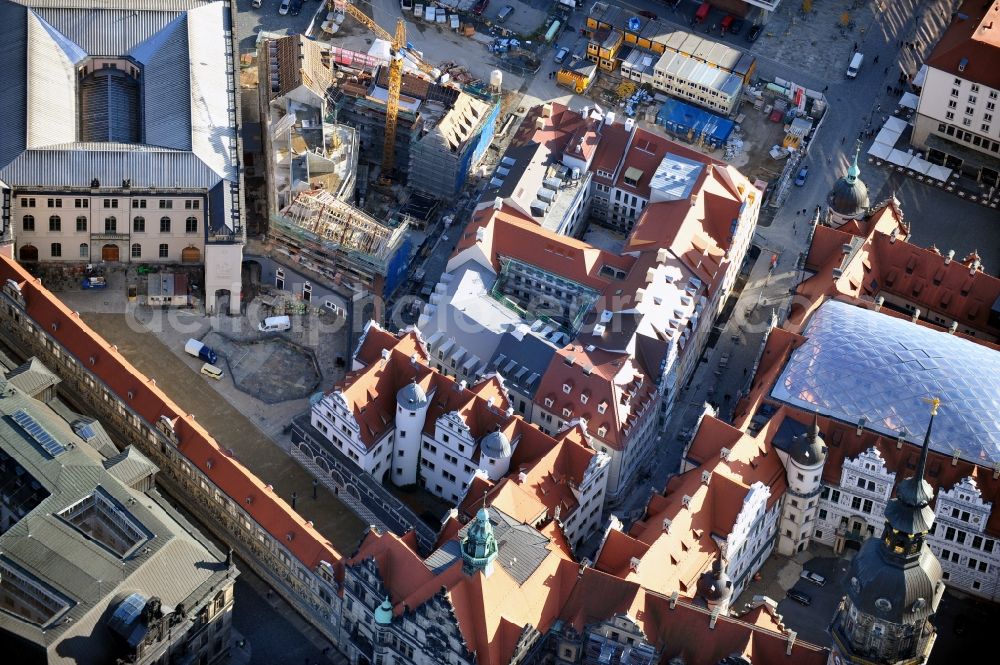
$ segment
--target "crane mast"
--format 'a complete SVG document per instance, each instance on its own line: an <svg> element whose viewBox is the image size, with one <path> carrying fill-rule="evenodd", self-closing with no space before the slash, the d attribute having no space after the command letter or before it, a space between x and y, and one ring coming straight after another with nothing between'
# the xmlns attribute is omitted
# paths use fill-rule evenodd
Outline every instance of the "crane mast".
<svg viewBox="0 0 1000 665"><path fill-rule="evenodd" d="M407 46L405 24L403 18L397 18L395 34L391 35L357 7L343 0L328 0L328 8L348 14L377 36L390 44L390 61L388 71L388 91L386 107L386 119L382 163L382 180L389 180L393 174L395 167L395 140L397 131L399 100L402 84L404 50ZM418 68L426 74L433 74L434 68L411 52L410 54Z"/></svg>

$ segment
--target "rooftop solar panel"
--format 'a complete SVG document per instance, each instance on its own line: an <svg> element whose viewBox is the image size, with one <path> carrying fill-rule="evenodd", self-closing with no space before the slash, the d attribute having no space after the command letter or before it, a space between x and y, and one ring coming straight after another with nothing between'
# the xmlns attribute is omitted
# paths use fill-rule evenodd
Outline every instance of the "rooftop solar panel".
<svg viewBox="0 0 1000 665"><path fill-rule="evenodd" d="M12 417L17 424L47 453L53 458L66 451L65 447L37 422L32 416L22 409L19 409L12 413Z"/></svg>

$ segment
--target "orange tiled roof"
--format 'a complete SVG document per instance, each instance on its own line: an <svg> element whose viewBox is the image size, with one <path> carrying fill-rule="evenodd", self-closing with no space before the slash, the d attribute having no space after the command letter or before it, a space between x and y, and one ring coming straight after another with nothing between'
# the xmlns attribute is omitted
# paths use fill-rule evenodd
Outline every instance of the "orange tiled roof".
<svg viewBox="0 0 1000 665"><path fill-rule="evenodd" d="M306 567L314 569L322 560L339 567L341 556L325 538L252 473L220 447L211 435L195 421L194 417L185 413L147 377L130 364L116 349L96 333L19 265L7 257L0 257L0 281L10 280L20 285L28 315L46 332L106 384L114 395L149 424L156 424L162 416L172 422L179 440L178 451L266 531L285 546Z"/></svg>
<svg viewBox="0 0 1000 665"><path fill-rule="evenodd" d="M615 353L597 349L590 351L578 344L571 344L556 351L540 382L534 402L568 422L581 417L587 421L587 433L618 450L625 446L628 432L638 424L642 418L649 417L649 405L654 397L655 387L633 358L625 353ZM597 432L602 427L608 428L603 436ZM546 398L552 400L553 406L545 406ZM570 386L570 394L564 393L564 385ZM606 407L603 414L597 409L602 404ZM566 408L570 415L563 415Z"/></svg>
<svg viewBox="0 0 1000 665"><path fill-rule="evenodd" d="M571 557L568 546L554 525L549 525L540 532L550 539L546 558L523 584L519 584L498 564L489 578L479 572L469 576L463 572L461 560L435 575L424 563L413 547L392 534L369 533L348 565L355 564L370 557L375 561L397 615L407 608L417 608L444 588L454 609L459 628L470 650L476 652L477 662L487 665L499 665L510 660L524 626L531 625L541 632L547 631L570 595L576 579L578 567Z"/></svg>
<svg viewBox="0 0 1000 665"><path fill-rule="evenodd" d="M673 602L668 597L643 588L637 584L588 568L583 573L561 615L562 619L581 632L587 625L623 614L636 622L648 641L662 650L661 663L678 656L688 663L715 663L735 653L752 655L753 661L770 664L824 665L829 657L829 650L796 640L788 654L788 636L784 633L723 615L718 616L713 628L710 612L705 608L684 600Z"/></svg>

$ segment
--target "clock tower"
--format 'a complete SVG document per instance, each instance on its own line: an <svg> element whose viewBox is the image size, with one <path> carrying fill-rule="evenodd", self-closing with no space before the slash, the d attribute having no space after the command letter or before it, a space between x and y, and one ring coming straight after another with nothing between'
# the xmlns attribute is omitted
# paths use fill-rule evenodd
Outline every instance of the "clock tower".
<svg viewBox="0 0 1000 665"><path fill-rule="evenodd" d="M934 512L930 505L934 491L924 478L932 425L940 400L933 399L930 419L914 475L900 482L885 511L885 525L880 538L868 538L852 562L847 594L834 618L831 628L833 643L830 661L832 665L913 665L927 661L936 637L936 631L932 622L945 587L940 564L924 539L934 523Z"/></svg>

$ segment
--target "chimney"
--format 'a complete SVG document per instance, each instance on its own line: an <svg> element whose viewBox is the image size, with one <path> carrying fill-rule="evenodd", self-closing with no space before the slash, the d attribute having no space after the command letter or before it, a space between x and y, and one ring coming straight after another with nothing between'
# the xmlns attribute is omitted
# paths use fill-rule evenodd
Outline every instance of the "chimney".
<svg viewBox="0 0 1000 665"><path fill-rule="evenodd" d="M947 252L944 262L944 265L949 265L952 261L954 257L956 251L952 249Z"/></svg>
<svg viewBox="0 0 1000 665"><path fill-rule="evenodd" d="M903 446L905 440L906 430L904 429L898 433L897 440L897 449L901 449Z"/></svg>
<svg viewBox="0 0 1000 665"><path fill-rule="evenodd" d="M884 297L880 295L875 300L875 304L874 311L879 312L882 307L884 303L885 299Z"/></svg>
<svg viewBox="0 0 1000 665"><path fill-rule="evenodd" d="M953 466L957 466L958 460L959 462L960 453L959 449L956 448L953 453L951 464Z"/></svg>
<svg viewBox="0 0 1000 665"><path fill-rule="evenodd" d="M714 607L711 612L709 626L710 629L714 630L718 617L720 613L720 607Z"/></svg>
<svg viewBox="0 0 1000 665"><path fill-rule="evenodd" d="M857 424L856 435L861 436L867 420L863 415L859 420Z"/></svg>
<svg viewBox="0 0 1000 665"><path fill-rule="evenodd" d="M664 518L662 525L663 530L665 533L669 533L672 522L669 518ZM997 464L997 469L1000 469L1000 461Z"/></svg>
<svg viewBox="0 0 1000 665"><path fill-rule="evenodd" d="M706 470L702 472L701 479L702 484L709 485L712 475L711 471Z"/></svg>
<svg viewBox="0 0 1000 665"><path fill-rule="evenodd" d="M786 650L786 655L791 655L796 640L797 634L795 630L789 630L787 635Z"/></svg>
<svg viewBox="0 0 1000 665"><path fill-rule="evenodd" d="M915 323L919 320L921 312L920 308L916 308L913 312L911 319L911 321Z"/></svg>
<svg viewBox="0 0 1000 665"><path fill-rule="evenodd" d="M669 605L670 609L675 609L676 604L679 597L679 591L674 591L670 597L670 603Z"/></svg>
<svg viewBox="0 0 1000 665"><path fill-rule="evenodd" d="M502 207L503 203L503 199L500 197L496 197L493 204L493 209L496 210L500 210Z"/></svg>
<svg viewBox="0 0 1000 665"><path fill-rule="evenodd" d="M953 321L950 325L948 330L949 334L953 334L957 331L958 325L957 321Z"/></svg>

